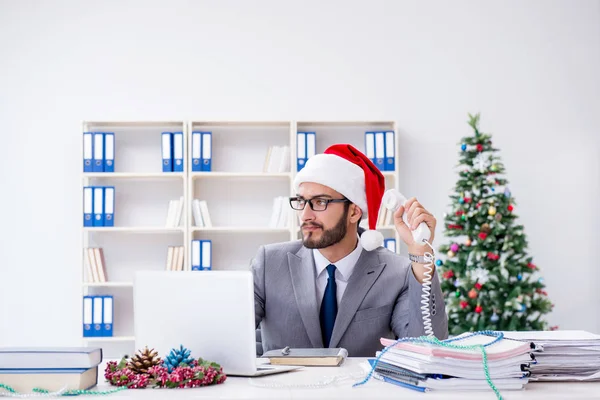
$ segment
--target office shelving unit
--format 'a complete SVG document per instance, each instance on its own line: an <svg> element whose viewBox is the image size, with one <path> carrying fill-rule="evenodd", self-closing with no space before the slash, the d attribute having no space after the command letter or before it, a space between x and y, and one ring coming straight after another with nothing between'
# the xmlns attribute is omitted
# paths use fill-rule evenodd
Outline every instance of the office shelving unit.
<svg viewBox="0 0 600 400"><path fill-rule="evenodd" d="M191 270L191 241L195 239L212 240L212 270L248 269L259 245L300 239L298 218L290 218L288 226L281 228L269 228L274 197L294 195L293 182L296 172L296 135L298 131L316 132L316 153L321 153L333 143L348 143L365 152L365 131L396 131L395 155L399 148L396 122L390 121L192 121L124 122L96 121L83 123L82 132L115 132L115 172L82 173L82 186L115 186L114 227L82 227L83 247L102 247L106 261L107 283L89 283L85 271L85 255L82 250L82 295L114 295L114 336L107 337L82 338L84 345L102 346L106 357L118 357L135 352L133 292L134 273L139 270L165 270L168 246L184 246L184 270ZM163 131L184 132L184 172L162 172L161 135ZM210 172L192 172L191 135L193 131L210 131L212 135L212 167ZM268 149L274 145L290 147L290 162L285 172L263 172ZM191 205L194 199L206 200L213 227L196 227ZM184 212L181 226L166 227L169 200L184 198ZM396 160L396 171L383 171L387 188L398 187L398 164ZM377 227L386 236L400 241L392 225Z"/></svg>

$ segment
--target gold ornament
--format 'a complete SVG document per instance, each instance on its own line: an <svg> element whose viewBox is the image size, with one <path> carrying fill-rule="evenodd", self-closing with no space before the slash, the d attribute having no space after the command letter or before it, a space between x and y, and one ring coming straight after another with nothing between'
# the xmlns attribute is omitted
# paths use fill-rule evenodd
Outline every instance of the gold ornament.
<svg viewBox="0 0 600 400"><path fill-rule="evenodd" d="M451 251L448 251L447 255L450 259L451 258L455 256L455 253L450 250Z"/></svg>
<svg viewBox="0 0 600 400"><path fill-rule="evenodd" d="M467 246L471 246L472 242L470 238L469 238L465 241L465 245Z"/></svg>
<svg viewBox="0 0 600 400"><path fill-rule="evenodd" d="M491 232L491 228L489 224L485 223L481 225L481 232L483 232L487 234Z"/></svg>
<svg viewBox="0 0 600 400"><path fill-rule="evenodd" d="M490 206L490 207L488 211L488 212L490 216L494 216L496 213L496 208L494 206Z"/></svg>

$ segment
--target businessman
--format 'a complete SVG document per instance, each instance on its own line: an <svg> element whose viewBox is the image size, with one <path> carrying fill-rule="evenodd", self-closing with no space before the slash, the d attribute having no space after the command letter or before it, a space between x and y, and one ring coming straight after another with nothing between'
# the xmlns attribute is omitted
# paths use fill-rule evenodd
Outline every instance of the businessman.
<svg viewBox="0 0 600 400"><path fill-rule="evenodd" d="M378 213L385 188L385 179L375 165L362 153L347 143L330 146L324 153L310 158L294 180L296 195L290 198L290 206L297 211L301 226L302 240L260 246L251 266L254 277L256 327L260 324L263 352L288 346L299 348L344 347L353 357L371 357L382 348L380 338L418 337L425 334L422 306L428 311L433 334L440 339L446 339L448 334L446 311L437 273L433 271L430 299L422 305L423 282L426 277L427 252L433 252L430 247L414 241L410 231L422 222L426 223L432 233L429 242L433 241L436 219L413 197L394 213L394 223L400 237L408 246L409 257L403 257L382 247L383 236L375 230ZM368 217L369 229L359 234L359 222ZM409 227L401 220L404 212L408 213Z"/></svg>

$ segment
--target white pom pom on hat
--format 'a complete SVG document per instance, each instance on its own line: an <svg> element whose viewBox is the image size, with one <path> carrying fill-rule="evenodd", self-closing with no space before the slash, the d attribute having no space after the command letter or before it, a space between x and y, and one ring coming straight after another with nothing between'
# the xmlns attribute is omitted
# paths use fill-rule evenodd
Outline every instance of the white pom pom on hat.
<svg viewBox="0 0 600 400"><path fill-rule="evenodd" d="M363 219L368 217L369 229L362 233L360 240L363 248L369 252L383 245L383 235L376 228L378 214L385 189L385 178L379 169L361 152L349 144L335 144L326 149L324 153L315 155L308 160L303 169L295 176L294 185L296 192L302 182L312 182L327 186L341 194L359 207L363 214Z"/></svg>

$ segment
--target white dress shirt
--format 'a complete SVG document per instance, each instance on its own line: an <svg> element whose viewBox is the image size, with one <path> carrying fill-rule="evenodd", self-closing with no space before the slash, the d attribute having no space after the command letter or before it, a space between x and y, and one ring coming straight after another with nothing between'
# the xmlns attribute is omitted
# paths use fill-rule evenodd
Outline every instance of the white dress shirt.
<svg viewBox="0 0 600 400"><path fill-rule="evenodd" d="M313 256L315 261L316 275L316 288L318 307L320 309L324 293L327 285L328 275L326 268L329 264L334 264L336 267L335 273L336 285L336 294L337 304L339 305L347 285L349 279L360 256L363 249L358 239L357 247L348 255L335 263L332 263L323 256L318 249L313 249Z"/></svg>

